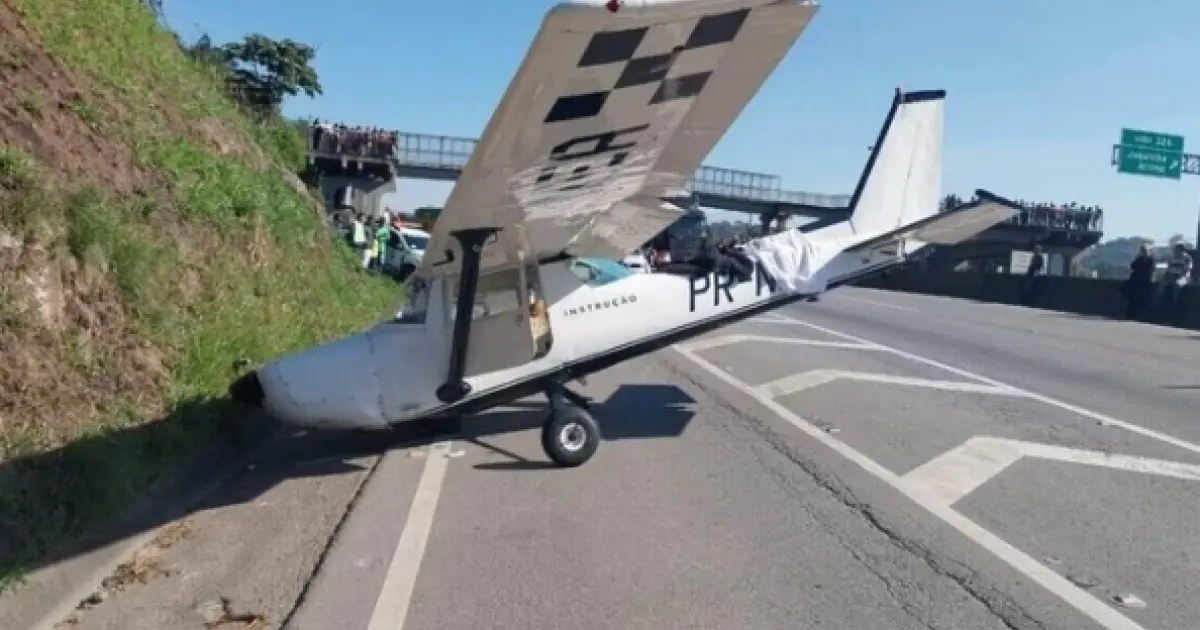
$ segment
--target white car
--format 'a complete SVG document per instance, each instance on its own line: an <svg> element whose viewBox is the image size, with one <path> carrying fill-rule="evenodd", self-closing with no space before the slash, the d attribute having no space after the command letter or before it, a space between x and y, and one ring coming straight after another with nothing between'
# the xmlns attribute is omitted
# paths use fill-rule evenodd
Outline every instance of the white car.
<svg viewBox="0 0 1200 630"><path fill-rule="evenodd" d="M636 273L651 273L651 268L649 262L645 256L639 253L634 253L626 256L620 261L622 265L630 269Z"/></svg>
<svg viewBox="0 0 1200 630"><path fill-rule="evenodd" d="M420 268L430 237L429 233L419 229L404 227L388 226L391 232L384 261L384 271L402 281L415 271Z"/></svg>

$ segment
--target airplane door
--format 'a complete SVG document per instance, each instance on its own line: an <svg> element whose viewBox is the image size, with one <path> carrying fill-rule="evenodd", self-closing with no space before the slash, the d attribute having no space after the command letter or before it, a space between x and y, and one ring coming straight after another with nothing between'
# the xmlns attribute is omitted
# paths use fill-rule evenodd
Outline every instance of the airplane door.
<svg viewBox="0 0 1200 630"><path fill-rule="evenodd" d="M537 285L537 264L533 263L480 276L473 312L469 347L467 353L465 377L469 377L519 366L542 356L548 348L549 329L543 302L539 307ZM451 318L456 313L456 286L449 297Z"/></svg>

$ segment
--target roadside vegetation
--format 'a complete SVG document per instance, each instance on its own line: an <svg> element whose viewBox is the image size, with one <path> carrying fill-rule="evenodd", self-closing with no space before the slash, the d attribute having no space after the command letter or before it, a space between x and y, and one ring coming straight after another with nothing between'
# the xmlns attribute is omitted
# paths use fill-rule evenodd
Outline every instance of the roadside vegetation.
<svg viewBox="0 0 1200 630"><path fill-rule="evenodd" d="M305 158L302 131L277 113L284 96L320 93L307 45L252 36L234 46L186 45L160 26L153 12L136 0L3 0L0 4L0 163L0 432L0 591L12 586L54 546L114 515L212 436L216 419L233 411L223 400L235 358L261 360L360 328L377 319L398 296L394 283L357 273L352 255L322 226L319 204L296 175Z"/></svg>

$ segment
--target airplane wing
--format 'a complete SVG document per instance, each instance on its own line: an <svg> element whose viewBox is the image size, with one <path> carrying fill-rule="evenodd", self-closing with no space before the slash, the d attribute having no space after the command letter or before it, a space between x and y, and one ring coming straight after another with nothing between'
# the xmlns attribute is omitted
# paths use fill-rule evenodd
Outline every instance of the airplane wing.
<svg viewBox="0 0 1200 630"><path fill-rule="evenodd" d="M846 251L860 251L898 240L913 240L936 245L953 245L972 237L1018 214L1022 209L1020 205L983 190L977 190L976 194L977 200L948 211L932 215L913 223L874 237L850 247Z"/></svg>
<svg viewBox="0 0 1200 630"><path fill-rule="evenodd" d="M502 228L500 236L484 248L480 271L506 266L522 259L561 255L618 257L643 244L679 217L681 209L663 198L683 186L780 61L818 10L813 0L630 0L613 12L600 0L578 0L559 4L549 11L525 58L487 126L435 226L422 275L456 274L461 256L433 253L459 250L451 232L472 228Z"/></svg>

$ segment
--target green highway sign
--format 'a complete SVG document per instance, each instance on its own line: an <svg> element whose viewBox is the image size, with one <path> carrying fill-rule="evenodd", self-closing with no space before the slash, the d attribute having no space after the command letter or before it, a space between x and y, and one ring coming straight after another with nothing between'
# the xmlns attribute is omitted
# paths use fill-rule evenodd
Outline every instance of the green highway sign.
<svg viewBox="0 0 1200 630"><path fill-rule="evenodd" d="M1121 131L1121 139L1120 143L1123 147L1136 148L1142 148L1181 154L1184 152L1184 136L1125 128Z"/></svg>
<svg viewBox="0 0 1200 630"><path fill-rule="evenodd" d="M1167 151L1125 145L1120 147L1118 161L1118 173L1152 176L1173 179L1181 179L1183 160L1183 154L1179 152Z"/></svg>
<svg viewBox="0 0 1200 630"><path fill-rule="evenodd" d="M1184 136L1126 128L1123 128L1116 162L1119 173L1157 177L1179 180L1182 176L1184 157Z"/></svg>

